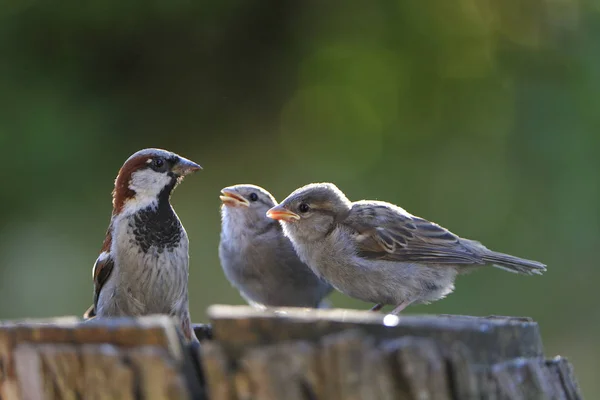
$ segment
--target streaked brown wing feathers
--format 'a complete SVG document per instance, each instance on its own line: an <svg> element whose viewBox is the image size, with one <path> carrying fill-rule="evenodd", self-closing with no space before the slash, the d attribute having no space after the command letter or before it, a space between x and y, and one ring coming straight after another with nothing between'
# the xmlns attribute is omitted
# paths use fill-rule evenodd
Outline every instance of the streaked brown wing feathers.
<svg viewBox="0 0 600 400"><path fill-rule="evenodd" d="M84 318L93 318L96 314L96 309L99 296L102 289L104 285L110 276L114 267L114 261L111 256L106 253L102 253L94 265L93 270L94 291L94 295L93 304L84 314ZM106 254L103 258L102 256Z"/></svg>
<svg viewBox="0 0 600 400"><path fill-rule="evenodd" d="M360 204L357 210L353 210L347 221L349 226L357 232L357 249L360 256L367 258L406 262L417 262L437 264L482 264L480 258L475 255L461 244L458 237L439 225L407 213L402 209L384 205Z"/></svg>

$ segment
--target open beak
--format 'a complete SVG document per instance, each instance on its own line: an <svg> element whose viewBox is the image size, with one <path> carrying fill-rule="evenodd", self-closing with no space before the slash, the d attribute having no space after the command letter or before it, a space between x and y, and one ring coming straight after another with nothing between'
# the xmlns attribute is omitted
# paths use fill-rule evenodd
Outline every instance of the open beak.
<svg viewBox="0 0 600 400"><path fill-rule="evenodd" d="M300 220L300 216L288 210L282 206L278 205L268 210L266 214L269 218L277 220L281 220L287 222L292 222Z"/></svg>
<svg viewBox="0 0 600 400"><path fill-rule="evenodd" d="M202 167L192 161L182 157L180 157L176 164L172 167L172 172L180 176L184 176L202 169Z"/></svg>
<svg viewBox="0 0 600 400"><path fill-rule="evenodd" d="M249 207L249 201L232 189L228 188L221 189L222 196L219 196L224 205L233 206L240 206Z"/></svg>

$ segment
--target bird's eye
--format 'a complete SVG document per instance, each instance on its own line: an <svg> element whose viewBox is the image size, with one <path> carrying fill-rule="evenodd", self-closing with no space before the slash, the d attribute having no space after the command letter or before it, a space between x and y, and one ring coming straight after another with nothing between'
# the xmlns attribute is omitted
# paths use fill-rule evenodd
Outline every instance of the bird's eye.
<svg viewBox="0 0 600 400"><path fill-rule="evenodd" d="M253 202L258 200L258 195L255 193L251 193L249 197L250 201L254 201Z"/></svg>
<svg viewBox="0 0 600 400"><path fill-rule="evenodd" d="M298 210L302 213L305 213L309 211L310 208L308 204L304 203L302 203L298 206Z"/></svg>
<svg viewBox="0 0 600 400"><path fill-rule="evenodd" d="M160 168L164 165L164 160L162 158L158 158L153 161L155 167Z"/></svg>

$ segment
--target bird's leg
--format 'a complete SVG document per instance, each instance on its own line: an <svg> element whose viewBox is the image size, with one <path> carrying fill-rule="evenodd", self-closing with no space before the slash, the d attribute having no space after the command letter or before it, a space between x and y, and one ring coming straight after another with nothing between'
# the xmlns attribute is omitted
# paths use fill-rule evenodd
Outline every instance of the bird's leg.
<svg viewBox="0 0 600 400"><path fill-rule="evenodd" d="M395 307L390 314L397 315L404 309L413 302L405 300Z"/></svg>
<svg viewBox="0 0 600 400"><path fill-rule="evenodd" d="M383 308L383 304L379 303L377 304L375 304L370 310L371 312L375 312L379 311Z"/></svg>

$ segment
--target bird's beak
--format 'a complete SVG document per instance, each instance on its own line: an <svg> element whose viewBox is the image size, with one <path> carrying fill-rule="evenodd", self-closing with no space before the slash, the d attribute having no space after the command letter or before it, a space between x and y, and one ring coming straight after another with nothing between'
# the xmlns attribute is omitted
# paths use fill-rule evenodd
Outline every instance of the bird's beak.
<svg viewBox="0 0 600 400"><path fill-rule="evenodd" d="M300 220L300 216L288 210L282 206L278 205L268 210L266 214L269 218L277 220L281 220L287 222L292 222Z"/></svg>
<svg viewBox="0 0 600 400"><path fill-rule="evenodd" d="M202 167L192 161L182 157L180 157L176 164L172 167L172 172L180 176L184 176L202 169Z"/></svg>
<svg viewBox="0 0 600 400"><path fill-rule="evenodd" d="M229 188L225 188L221 190L222 195L219 196L224 205L231 206L240 206L249 207L249 201L242 196L238 194L235 190Z"/></svg>

